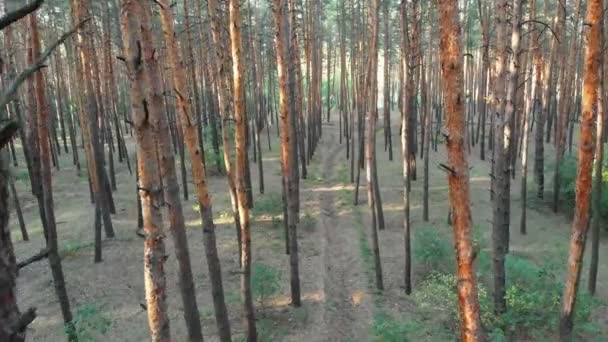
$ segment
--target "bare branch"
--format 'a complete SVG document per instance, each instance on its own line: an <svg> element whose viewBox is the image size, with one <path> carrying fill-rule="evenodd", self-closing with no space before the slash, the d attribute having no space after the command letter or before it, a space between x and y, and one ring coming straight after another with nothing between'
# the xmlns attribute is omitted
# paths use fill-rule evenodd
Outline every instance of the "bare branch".
<svg viewBox="0 0 608 342"><path fill-rule="evenodd" d="M49 248L44 248L38 253L24 260L17 263L17 268L20 269L28 265L45 258L48 257L49 252Z"/></svg>
<svg viewBox="0 0 608 342"><path fill-rule="evenodd" d="M37 10L42 4L45 0L35 0L35 1L20 8L14 11L8 13L0 18L0 30L1 30L24 17L29 14Z"/></svg>
<svg viewBox="0 0 608 342"><path fill-rule="evenodd" d="M33 64L28 67L16 77L12 83L2 94L0 98L0 109L11 101L13 96L21 84L34 73L44 67L45 67L44 62L53 52L61 44L69 37L81 28L90 19L85 19L78 24L71 30L65 33L42 54L40 58Z"/></svg>

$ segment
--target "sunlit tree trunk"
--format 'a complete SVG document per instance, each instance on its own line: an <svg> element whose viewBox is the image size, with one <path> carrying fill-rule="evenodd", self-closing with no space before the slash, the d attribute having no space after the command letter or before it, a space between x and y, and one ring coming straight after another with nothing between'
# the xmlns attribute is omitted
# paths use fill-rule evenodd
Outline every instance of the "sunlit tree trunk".
<svg viewBox="0 0 608 342"><path fill-rule="evenodd" d="M601 18L603 14L603 7L602 0L589 0L587 4L585 43L585 55L584 59L581 126L579 146L576 185L575 211L570 242L566 281L562 301L559 327L561 341L571 341L577 291L581 272L590 212L590 197L592 185L592 172L594 153L594 111L597 104L601 57Z"/></svg>
<svg viewBox="0 0 608 342"><path fill-rule="evenodd" d="M146 296L146 308L151 336L151 340L157 342L165 342L171 340L169 321L166 298L166 282L164 266L165 260L165 251L162 214L161 205L163 201L159 179L154 132L156 122L149 115L150 108L144 93L146 82L141 46L142 40L140 29L141 25L139 21L144 11L139 1L123 1L121 6L121 23L125 53L125 59L130 85L130 97L137 147L137 163L139 178L138 189L142 204L142 214L144 227L144 280Z"/></svg>
<svg viewBox="0 0 608 342"><path fill-rule="evenodd" d="M175 167L167 118L163 110L163 94L160 70L153 36L150 5L142 1L141 5L143 10L140 18L141 46L144 64L144 70L149 87L145 88L149 119L153 123L152 127L155 137L159 158L160 175L163 183L163 193L168 211L169 221L169 226L173 240L178 267L178 284L180 289L186 324L190 341L203 341L200 322L200 316L197 304L184 219ZM199 166L204 167L203 163L199 160Z"/></svg>
<svg viewBox="0 0 608 342"><path fill-rule="evenodd" d="M279 100L281 147L281 167L287 207L287 219L290 262L290 271L291 297L292 305L297 306L301 305L297 232L297 213L295 199L296 194L294 186L297 169L293 167L293 154L298 152L292 146L293 131L290 127L294 113L295 106L290 106L289 102L295 100L288 95L290 95L288 82L289 77L288 72L289 54L286 48L289 46L289 34L290 30L288 16L287 0L273 0L273 10L276 34L276 49L277 65L279 84Z"/></svg>
<svg viewBox="0 0 608 342"><path fill-rule="evenodd" d="M229 54L224 50L222 42L222 24L217 0L207 0L214 50L215 54L211 54L211 63L215 65L216 74L215 79L219 94L218 99L220 114L222 119L221 128L223 155L234 220L237 234L238 254L239 265L242 259L242 249L241 226L240 216L238 206L235 173L233 166L230 149L232 145L230 141L230 132L229 130L231 98L230 92L231 88L230 81L230 76Z"/></svg>
<svg viewBox="0 0 608 342"><path fill-rule="evenodd" d="M241 21L240 4L238 0L229 0L229 21L231 45L233 78L233 91L236 153L235 177L238 208L240 217L242 253L241 258L241 298L244 309L244 320L247 338L251 342L257 341L255 314L251 289L251 266L252 254L251 245L249 204L247 193L245 178L247 171L247 124L244 111L243 60L241 48Z"/></svg>
<svg viewBox="0 0 608 342"><path fill-rule="evenodd" d="M79 31L77 40L78 44L77 54L78 68L79 72L77 78L80 84L84 85L83 97L86 108L79 108L81 131L84 142L87 161L87 167L91 183L92 191L95 201L95 206L100 208L99 209L103 219L103 224L107 237L114 237L113 227L110 215L110 207L109 198L105 194L106 191L104 177L106 177L102 157L103 153L102 148L99 144L99 132L97 123L98 117L98 108L95 92L94 83L90 76L93 72L91 59L95 58L91 38L91 31L90 27L93 23L86 23L83 28ZM82 18L88 18L89 8L89 3L85 0L80 1L72 0L73 21L85 20ZM95 244L98 245L97 250L101 251L100 246L101 242L99 238L96 238ZM101 261L101 254L95 254L95 262ZM96 223L95 230L101 230L100 226ZM96 232L96 237L101 236Z"/></svg>
<svg viewBox="0 0 608 342"><path fill-rule="evenodd" d="M220 338L224 342L231 340L230 325L224 297L221 269L216 243L215 228L209 192L200 147L198 143L198 133L196 123L188 97L188 89L185 82L186 78L184 64L179 53L174 25L173 13L167 0L159 0L164 35L166 43L169 63L172 70L174 90L176 97L185 142L188 148L191 160L192 173L198 197L200 208L200 213L203 225L203 237L208 268L211 282L216 321Z"/></svg>
<svg viewBox="0 0 608 342"><path fill-rule="evenodd" d="M477 341L481 339L481 328L479 320L479 305L477 296L476 277L474 266L474 256L472 240L468 161L466 157L464 135L465 127L463 107L464 100L462 73L462 59L460 47L460 29L457 0L439 0L440 24L440 51L445 101L447 137L449 194L450 206L453 211L453 226L457 265L457 289L459 301L460 330L460 341Z"/></svg>

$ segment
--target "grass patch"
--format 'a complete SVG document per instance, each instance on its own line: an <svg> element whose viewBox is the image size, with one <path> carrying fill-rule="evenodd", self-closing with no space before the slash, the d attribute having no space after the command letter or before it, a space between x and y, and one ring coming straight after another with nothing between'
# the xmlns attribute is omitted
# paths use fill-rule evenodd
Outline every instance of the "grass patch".
<svg viewBox="0 0 608 342"><path fill-rule="evenodd" d="M350 180L350 171L344 163L340 163L338 169L336 173L336 181L340 182L341 183L348 183Z"/></svg>
<svg viewBox="0 0 608 342"><path fill-rule="evenodd" d="M62 246L59 251L60 257L62 258L66 258L74 256L80 251L87 248L94 246L94 242L90 242L84 243L80 241L66 241Z"/></svg>
<svg viewBox="0 0 608 342"><path fill-rule="evenodd" d="M276 294L280 291L281 287L280 283L281 277L280 270L261 263L254 263L252 269L251 285L254 298L259 302L260 306L264 309L264 303L267 298Z"/></svg>
<svg viewBox="0 0 608 342"><path fill-rule="evenodd" d="M427 273L431 270L435 270L447 273L454 270L453 251L448 239L446 237L447 234L441 234L438 228L426 226L415 229L414 235L413 252L416 263L416 269L421 273Z"/></svg>
<svg viewBox="0 0 608 342"><path fill-rule="evenodd" d="M405 321L401 319L397 319L388 313L380 310L374 314L372 325L372 333L373 341L382 342L406 342L410 340L406 336L419 329L417 322Z"/></svg>
<svg viewBox="0 0 608 342"><path fill-rule="evenodd" d="M369 245L363 221L363 215L360 208L351 204L356 228L358 233L360 254L362 259L364 269L369 287L372 293L374 305L373 319L371 324L371 335L373 341L392 342L404 342L409 340L406 336L410 332L415 330L416 322L405 322L401 319L397 319L390 313L383 308L385 303L382 296L382 292L377 290L374 283L375 266L372 251ZM342 191L352 194L352 191L344 190Z"/></svg>
<svg viewBox="0 0 608 342"><path fill-rule="evenodd" d="M274 217L282 214L283 210L283 205L282 196L279 194L274 192L270 192L259 197L256 202L252 212L255 217Z"/></svg>
<svg viewBox="0 0 608 342"><path fill-rule="evenodd" d="M86 303L76 308L72 322L66 328L68 332L75 335L79 341L97 341L104 340L102 337L109 329L111 325L111 321L103 312L100 306L90 303Z"/></svg>

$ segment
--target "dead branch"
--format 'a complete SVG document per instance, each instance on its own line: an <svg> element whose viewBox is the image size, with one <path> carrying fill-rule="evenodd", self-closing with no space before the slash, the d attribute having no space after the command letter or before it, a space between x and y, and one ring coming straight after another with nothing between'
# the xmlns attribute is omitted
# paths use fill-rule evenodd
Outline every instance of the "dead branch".
<svg viewBox="0 0 608 342"><path fill-rule="evenodd" d="M0 30L1 30L24 17L29 14L37 10L42 4L45 0L35 0L35 1L20 8L14 11L8 13L0 18Z"/></svg>
<svg viewBox="0 0 608 342"><path fill-rule="evenodd" d="M17 263L17 268L20 269L28 265L45 258L48 257L49 252L49 248L44 248L38 253L24 260Z"/></svg>
<svg viewBox="0 0 608 342"><path fill-rule="evenodd" d="M28 67L16 77L12 83L2 94L0 98L0 108L4 107L5 105L9 103L19 87L24 81L37 71L44 67L44 62L53 52L61 44L69 37L80 29L89 19L85 19L78 24L71 30L65 33L46 50L36 62Z"/></svg>

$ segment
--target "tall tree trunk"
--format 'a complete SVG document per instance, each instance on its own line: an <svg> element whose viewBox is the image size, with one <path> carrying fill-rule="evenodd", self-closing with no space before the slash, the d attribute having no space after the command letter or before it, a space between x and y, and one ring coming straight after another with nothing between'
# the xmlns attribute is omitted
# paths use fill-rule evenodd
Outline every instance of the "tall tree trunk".
<svg viewBox="0 0 608 342"><path fill-rule="evenodd" d="M294 189L295 177L294 173L298 171L294 166L292 161L297 150L294 150L291 141L293 140L292 131L290 127L295 107L288 104L294 100L290 96L288 80L293 74L289 75L288 64L288 55L286 47L289 47L289 34L290 30L288 16L287 0L273 0L273 10L276 34L276 49L277 65L279 84L280 124L281 146L281 169L287 207L287 219L290 262L290 271L291 301L293 306L300 306L301 304L297 234L297 214L295 198L296 194Z"/></svg>
<svg viewBox="0 0 608 342"><path fill-rule="evenodd" d="M494 197L493 210L492 244L493 254L494 290L494 311L500 315L506 311L505 258L508 251L510 204L510 188L509 155L510 136L509 119L506 114L507 96L505 89L507 85L507 72L506 65L508 56L506 48L507 12L508 0L495 0L496 29L496 63L494 68L496 77L493 88L494 97L493 101L494 133L492 187Z"/></svg>
<svg viewBox="0 0 608 342"><path fill-rule="evenodd" d="M184 138L192 160L191 167L200 207L200 213L203 225L203 238L208 268L210 276L213 296L216 322L221 341L226 342L231 340L230 326L224 296L221 269L216 243L215 228L211 205L211 201L200 148L198 144L198 133L188 97L188 89L185 83L186 78L184 64L179 54L174 26L174 19L172 10L167 0L161 0L159 3L164 35L166 43L169 63L172 70L174 90L176 96Z"/></svg>
<svg viewBox="0 0 608 342"><path fill-rule="evenodd" d="M84 90L83 94L86 105L86 111L84 107L79 109L80 122L87 160L87 167L90 179L95 202L95 206L100 206L105 232L107 237L114 237L114 231L110 215L111 207L110 199L106 194L106 190L105 171L103 165L103 156L102 146L99 146L99 132L97 123L98 117L98 108L95 92L94 83L89 76L92 72L92 59L96 58L92 44L91 27L92 23L86 23L78 33L78 80L80 84L84 84ZM80 1L72 0L72 8L74 21L79 21L89 16L89 3L85 0ZM101 262L101 255L95 255L95 262ZM95 241L97 245L102 241ZM97 225L95 229L100 229Z"/></svg>
<svg viewBox="0 0 608 342"><path fill-rule="evenodd" d="M376 134L377 108L377 72L379 12L380 0L370 0L369 5L369 15L371 30L371 43L369 47L370 52L367 69L368 73L365 86L369 101L367 105L367 141L365 150L368 204L370 209L371 221L371 226L372 248L374 256L376 287L380 290L384 288L383 284L377 224L378 212L376 205L378 198L376 190L377 185L376 170Z"/></svg>
<svg viewBox="0 0 608 342"><path fill-rule="evenodd" d="M384 5L384 77L384 89L383 108L384 124L385 146L385 150L388 149L389 160L393 161L392 134L391 130L390 109L390 37L390 31L389 27L390 17L390 2L385 0Z"/></svg>
<svg viewBox="0 0 608 342"><path fill-rule="evenodd" d="M447 126L448 173L450 206L453 211L453 226L457 265L457 287L459 302L459 314L461 322L460 340L467 342L481 340L481 328L479 320L479 305L477 295L476 275L474 268L474 256L472 240L468 164L465 151L464 140L465 122L464 124L463 99L462 60L460 48L460 29L457 0L439 0L440 24L440 45L441 65L443 73L443 88L445 99L445 106L447 117L446 128Z"/></svg>
<svg viewBox="0 0 608 342"><path fill-rule="evenodd" d="M556 130L554 141L556 148L556 155L553 179L553 199L552 208L555 213L558 211L558 206L560 191L560 165L564 154L566 141L566 130L568 126L569 116L569 103L571 96L567 95L571 93L573 69L577 70L575 64L576 58L578 29L578 25L580 16L580 0L577 0L575 4L574 16L575 18L572 36L569 42L563 42L563 44L570 44L568 55L565 68L560 68L564 79L561 86L557 117Z"/></svg>
<svg viewBox="0 0 608 342"><path fill-rule="evenodd" d="M145 96L146 78L141 47L142 43L140 28L142 24L139 20L143 17L145 11L140 1L124 1L121 6L121 24L126 56L125 60L130 82L130 96L137 147L139 181L138 188L142 204L142 212L145 236L144 247L144 278L149 326L151 334L151 340L157 342L171 341L169 320L166 299L166 283L164 266L165 260L165 250L161 204L163 200L162 196L154 134L155 120L150 120L150 107Z"/></svg>
<svg viewBox="0 0 608 342"><path fill-rule="evenodd" d="M523 125L521 131L522 135L521 160L522 175L521 178L521 207L520 230L522 234L527 234L527 185L528 163L528 148L531 125L534 121L535 113L538 102L539 103L538 99L542 82L542 54L539 43L539 36L535 34L535 37L530 39L529 59L531 59L532 63L529 62L529 68L532 79L527 85L526 100L526 104L523 115ZM532 0L529 5L530 7L530 20L536 20L536 1Z"/></svg>
<svg viewBox="0 0 608 342"><path fill-rule="evenodd" d="M403 187L404 217L403 226L404 232L405 254L405 267L404 271L405 287L406 294L411 294L411 241L410 237L411 233L410 220L410 189L411 185L410 178L410 165L409 161L411 153L410 150L410 144L411 140L409 136L411 131L410 127L409 112L411 99L408 91L404 89L402 93L403 98L402 102L401 123L401 136L403 167ZM404 0L401 4L402 27L401 68L403 75L404 84L408 84L413 81L410 66L408 62L409 58L409 42L407 23L407 9L408 3Z"/></svg>
<svg viewBox="0 0 608 342"><path fill-rule="evenodd" d="M592 213L593 213L591 225L592 231L592 241L591 258L589 274L588 287L589 292L594 295L596 291L597 278L599 259L600 229L602 214L601 200L602 196L602 180L604 146L604 119L606 107L605 83L604 78L605 74L604 57L603 48L605 44L602 39L601 44L602 48L601 59L597 106L596 133L596 141L593 188L593 204ZM603 32L604 20L602 17L602 37L604 37Z"/></svg>
<svg viewBox="0 0 608 342"><path fill-rule="evenodd" d="M211 53L212 64L215 64L216 75L215 78L219 92L218 101L222 120L221 129L223 153L224 161L230 196L237 237L239 266L242 263L242 253L241 220L238 205L235 172L232 167L231 155L230 151L231 147L229 125L230 119L229 115L230 111L230 94L231 86L229 81L230 77L229 63L230 59L229 54L223 48L222 26L217 0L207 0L215 55Z"/></svg>
<svg viewBox="0 0 608 342"><path fill-rule="evenodd" d="M175 163L172 150L168 124L166 115L162 112L163 104L162 85L152 30L151 12L150 6L142 2L142 16L140 17L141 45L144 64L144 71L148 85L145 89L148 106L148 119L153 123L152 127L156 140L159 156L160 176L164 184L163 193L168 209L170 228L178 266L178 282L180 289L186 324L190 341L203 341L200 318L196 297L184 219L175 167ZM175 53L176 46L172 46L171 53ZM198 164L203 168L203 162L198 159Z"/></svg>
<svg viewBox="0 0 608 342"><path fill-rule="evenodd" d="M556 58L559 46L559 42L562 23L562 18L566 16L564 6L556 6L556 14L554 20L555 23L552 31L551 50L549 55L549 59L546 63L543 78L544 81L542 93L542 111L538 113L535 137L535 180L537 184L537 197L541 199L544 197L544 134L545 122L550 114L550 109L552 94L552 74L553 64ZM549 126L546 130L550 130Z"/></svg>
<svg viewBox="0 0 608 342"><path fill-rule="evenodd" d="M252 256L250 230L250 221L249 204L245 179L247 172L247 122L245 122L243 76L243 61L241 47L241 21L240 4L238 0L229 0L229 6L231 51L232 55L234 113L236 156L235 175L238 209L240 215L242 248L241 263L241 298L244 308L244 321L248 341L252 342L257 341L257 335L251 287L251 264Z"/></svg>
<svg viewBox="0 0 608 342"><path fill-rule="evenodd" d="M592 172L594 152L594 111L597 103L601 58L601 18L603 14L603 7L602 0L588 0L587 7L585 42L585 51L582 102L581 111L582 111L576 185L576 204L574 218L572 226L572 234L570 242L566 282L563 295L559 327L561 341L572 341L573 322L577 291L581 272L590 212L590 196L592 185Z"/></svg>
<svg viewBox="0 0 608 342"><path fill-rule="evenodd" d="M66 330L69 340L76 340L75 332L70 327L72 320L72 315L68 296L60 257L58 251L57 233L52 190L51 163L50 156L51 150L49 135L50 118L48 111L48 106L46 100L44 75L42 71L38 71L35 75L35 90L37 117L37 124L39 148L41 184L42 191L43 205L40 209L45 211L47 235L47 247L49 251L48 258L52 274L55 291L58 298ZM35 61L40 58L41 45L39 36L36 13L29 16L32 54Z"/></svg>

